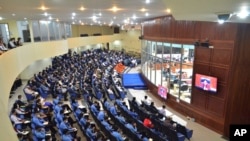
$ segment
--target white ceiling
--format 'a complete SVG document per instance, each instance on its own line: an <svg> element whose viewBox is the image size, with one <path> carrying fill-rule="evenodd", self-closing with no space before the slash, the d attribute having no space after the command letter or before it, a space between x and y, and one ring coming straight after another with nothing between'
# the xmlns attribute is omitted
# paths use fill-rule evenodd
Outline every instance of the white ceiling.
<svg viewBox="0 0 250 141"><path fill-rule="evenodd" d="M212 21L217 22L217 15L226 13L231 14L239 12L242 6L246 6L249 11L250 9L250 0L148 0L151 2L147 4L145 0L0 0L0 16L5 20L24 20L25 17L28 20L48 20L49 16L54 20L58 19L59 21L73 23L78 24L82 23L87 24L110 24L112 20L114 25L118 25L116 24L122 25L124 24L124 20L129 18L130 24L133 23L133 24L138 23L142 20L149 18L157 17L161 16L168 15L167 9L171 9L171 13L175 19L179 20ZM227 21L232 22L245 22L250 23L250 16L243 20L234 15ZM107 9L113 8L111 7L115 6L122 9L116 12L113 12ZM49 9L42 11L44 10L38 9L43 5ZM95 15L97 18L95 23L92 18ZM82 6L86 9L81 12L80 8ZM74 19L72 19L72 13L76 13ZM139 10L143 8L147 10L143 12ZM47 11L48 16L43 15ZM135 19L131 18L135 15L137 18ZM148 12L148 16L144 15ZM101 13L101 16L98 14Z"/></svg>

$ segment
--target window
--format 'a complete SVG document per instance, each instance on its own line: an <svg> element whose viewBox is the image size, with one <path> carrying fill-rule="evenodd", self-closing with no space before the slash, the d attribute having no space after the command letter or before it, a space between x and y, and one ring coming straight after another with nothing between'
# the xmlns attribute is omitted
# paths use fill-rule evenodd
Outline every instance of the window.
<svg viewBox="0 0 250 141"><path fill-rule="evenodd" d="M192 82L193 70L194 46L195 45L181 44L171 43L157 42L153 42L145 40L144 39L143 44L142 51L142 72L151 82L157 86L161 85L169 89L168 93L185 102L190 103L191 95Z"/></svg>

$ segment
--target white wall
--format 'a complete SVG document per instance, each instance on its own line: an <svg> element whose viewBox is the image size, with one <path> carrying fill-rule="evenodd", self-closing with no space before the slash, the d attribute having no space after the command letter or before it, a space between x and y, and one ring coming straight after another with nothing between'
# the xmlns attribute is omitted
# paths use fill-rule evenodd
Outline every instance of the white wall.
<svg viewBox="0 0 250 141"><path fill-rule="evenodd" d="M22 80L27 80L31 78L31 76L32 78L34 74L39 72L41 71L50 65L52 65L52 61L51 58L48 58L44 59L36 61L30 65L26 67L24 71L23 70L19 76Z"/></svg>

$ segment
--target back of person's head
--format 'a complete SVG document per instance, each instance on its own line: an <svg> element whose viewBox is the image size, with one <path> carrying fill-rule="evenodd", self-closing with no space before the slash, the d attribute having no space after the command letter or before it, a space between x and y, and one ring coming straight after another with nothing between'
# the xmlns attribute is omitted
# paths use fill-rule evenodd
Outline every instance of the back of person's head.
<svg viewBox="0 0 250 141"><path fill-rule="evenodd" d="M161 107L164 109L167 107L164 105Z"/></svg>
<svg viewBox="0 0 250 141"><path fill-rule="evenodd" d="M18 95L18 99L21 99L22 97L22 95Z"/></svg>
<svg viewBox="0 0 250 141"><path fill-rule="evenodd" d="M149 97L145 96L144 95L144 99L147 99Z"/></svg>
<svg viewBox="0 0 250 141"><path fill-rule="evenodd" d="M114 131L118 131L118 127L117 126L113 126Z"/></svg>

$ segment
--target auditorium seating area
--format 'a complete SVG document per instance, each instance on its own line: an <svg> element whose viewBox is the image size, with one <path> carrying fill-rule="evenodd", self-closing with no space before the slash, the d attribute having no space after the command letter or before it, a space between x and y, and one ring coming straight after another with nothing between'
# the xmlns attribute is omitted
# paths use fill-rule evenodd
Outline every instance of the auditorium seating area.
<svg viewBox="0 0 250 141"><path fill-rule="evenodd" d="M174 130L166 126L162 126L160 119L151 117L154 128L144 127L143 120L150 115L158 115L145 106L144 108L135 106L127 99L128 92L124 85L122 74L127 67L134 67L136 64L126 66L123 61L130 57L120 51L112 51L97 49L90 51L91 50L84 51L79 54L70 52L61 56L53 57L52 65L44 69L29 80L23 89L24 94L28 102L21 106L19 100L14 103L10 116L13 126L21 140L25 141L32 140L38 141L43 140L64 140L68 139L83 140L93 141L112 140L110 141L127 140L132 141L137 140L146 141L152 139L155 141L182 141L192 138L193 130L189 129L181 124L171 121L171 124L177 124ZM160 118L169 118L166 114ZM135 127L136 131L130 130Z"/></svg>

